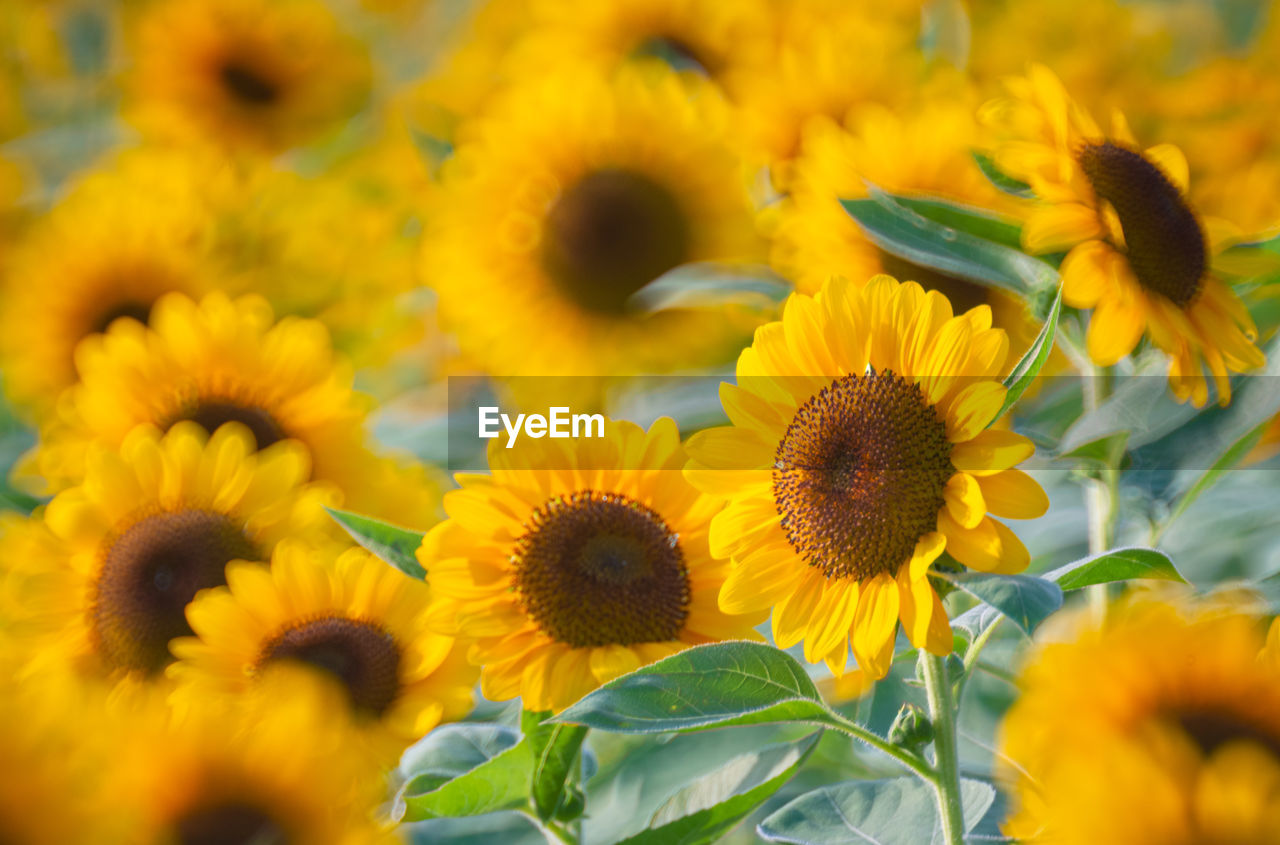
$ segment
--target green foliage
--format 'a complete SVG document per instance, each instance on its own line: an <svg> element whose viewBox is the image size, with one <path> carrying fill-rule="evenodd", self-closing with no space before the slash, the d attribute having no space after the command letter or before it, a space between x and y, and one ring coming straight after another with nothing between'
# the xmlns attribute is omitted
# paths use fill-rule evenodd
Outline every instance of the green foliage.
<svg viewBox="0 0 1280 845"><path fill-rule="evenodd" d="M971 153L975 162L984 175L994 185L1005 193L1025 199L1034 196L1031 186L1027 183L1012 177L1000 170L990 156L982 152L976 150Z"/></svg>
<svg viewBox="0 0 1280 845"><path fill-rule="evenodd" d="M1156 549L1136 547L1115 549L1079 560L1048 573L1045 577L1056 582L1063 591L1075 590L1098 584L1104 584L1133 579L1149 579L1185 582L1170 558Z"/></svg>
<svg viewBox="0 0 1280 845"><path fill-rule="evenodd" d="M1018 400L1035 379L1052 352L1062 305L1061 289L1055 296L1046 320L1032 345L1016 364L1003 382L1008 391L1001 408L995 419L1001 418Z"/></svg>
<svg viewBox="0 0 1280 845"><path fill-rule="evenodd" d="M565 793L565 786L576 763L588 729L572 725L544 722L550 715L549 711L536 712L527 710L522 713L521 726L535 760L530 791L536 812L544 821L555 815Z"/></svg>
<svg viewBox="0 0 1280 845"><path fill-rule="evenodd" d="M416 558L416 551L422 542L425 533L404 528L374 518L333 508L326 508L327 512L363 547L407 575L416 579L426 579L427 573Z"/></svg>
<svg viewBox="0 0 1280 845"><path fill-rule="evenodd" d="M512 728L484 723L445 725L437 728L410 750L402 761L401 770L407 781L396 798L392 811L393 819L413 821L442 817L474 816L526 805L536 759L530 745Z"/></svg>
<svg viewBox="0 0 1280 845"><path fill-rule="evenodd" d="M1043 578L1029 575L1002 575L972 572L966 572L945 576L945 580L963 591L996 609L1029 635L1041 622L1063 604L1063 592L1059 585Z"/></svg>
<svg viewBox="0 0 1280 845"><path fill-rule="evenodd" d="M935 795L927 785L915 779L899 778L887 780L842 783L808 792L769 816L760 823L758 831L766 840L801 845L866 845L924 845L943 841ZM972 829L988 810L995 799L995 790L987 783L964 778L961 782L961 797L967 831Z"/></svg>

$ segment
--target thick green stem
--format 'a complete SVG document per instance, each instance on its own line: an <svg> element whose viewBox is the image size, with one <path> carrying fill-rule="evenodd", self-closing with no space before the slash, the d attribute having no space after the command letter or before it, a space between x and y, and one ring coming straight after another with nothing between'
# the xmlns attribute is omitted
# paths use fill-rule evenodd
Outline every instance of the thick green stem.
<svg viewBox="0 0 1280 845"><path fill-rule="evenodd" d="M1100 554L1110 549L1118 491L1118 473L1108 460L1108 465L1101 468L1099 479L1087 481L1085 497L1088 520L1088 533L1089 551L1091 555ZM1108 396L1110 386L1108 374L1101 368L1090 367L1083 374L1084 382L1083 389L1084 409L1086 413L1096 410ZM1095 617L1100 623L1105 617L1108 600L1107 584L1098 584L1087 587L1089 601Z"/></svg>
<svg viewBox="0 0 1280 845"><path fill-rule="evenodd" d="M964 821L960 789L959 766L956 732L956 711L944 659L922 651L921 662L934 736L936 778L932 781L935 789L945 842L949 845L964 845Z"/></svg>

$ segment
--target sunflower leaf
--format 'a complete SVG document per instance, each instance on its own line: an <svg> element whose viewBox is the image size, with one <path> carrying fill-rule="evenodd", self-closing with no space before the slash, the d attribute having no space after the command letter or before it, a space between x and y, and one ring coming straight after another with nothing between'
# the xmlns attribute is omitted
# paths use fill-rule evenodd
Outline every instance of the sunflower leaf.
<svg viewBox="0 0 1280 845"><path fill-rule="evenodd" d="M620 841L620 845L665 845L672 842L681 845L701 845L715 841L779 790L795 773L811 753L822 733L818 731L798 741L774 744L737 756L718 769L675 792L656 812L645 830Z"/></svg>
<svg viewBox="0 0 1280 845"><path fill-rule="evenodd" d="M1058 286L1059 276L1050 265L1014 249L937 222L908 207L889 194L868 185L871 199L841 200L843 207L863 228L868 238L880 248L913 264L990 287L1003 289L1021 297L1027 297Z"/></svg>
<svg viewBox="0 0 1280 845"><path fill-rule="evenodd" d="M800 664L781 650L761 643L734 641L694 647L610 681L554 717L551 721L573 723L618 733L648 733L695 730L716 726L741 725L781 722L802 722L827 725L839 724L839 718L824 705L815 686Z"/></svg>
<svg viewBox="0 0 1280 845"><path fill-rule="evenodd" d="M532 711L524 710L521 719L521 726L535 759L535 766L532 774L531 793L536 811L542 820L550 819L561 802L565 787L578 756L588 728L572 725L543 722L550 716L549 711Z"/></svg>
<svg viewBox="0 0 1280 845"><path fill-rule="evenodd" d="M396 526L381 520L347 511L326 507L326 512L363 547L412 578L424 580L428 574L418 561L415 554L424 536L423 532Z"/></svg>
<svg viewBox="0 0 1280 845"><path fill-rule="evenodd" d="M1016 249L1021 249L1021 226L980 209L931 198L918 198L895 196L894 201L926 218L977 237Z"/></svg>
<svg viewBox="0 0 1280 845"><path fill-rule="evenodd" d="M1058 584L1044 578L1030 575L1004 575L974 572L965 572L956 574L939 575L962 591L992 606L1012 621L1028 635L1046 618L1063 604L1063 590Z"/></svg>
<svg viewBox="0 0 1280 845"><path fill-rule="evenodd" d="M1133 547L1112 550L1073 562L1048 573L1043 577L1057 583L1062 590L1074 590L1093 585L1135 579L1171 580L1185 583L1185 579L1178 571L1170 558L1156 549L1140 547Z"/></svg>
<svg viewBox="0 0 1280 845"><path fill-rule="evenodd" d="M970 153L978 167L986 178L996 187L1004 192L1023 199L1028 199L1034 197L1034 192L1029 184L1008 175L998 168L992 157L982 152L975 150Z"/></svg>
<svg viewBox="0 0 1280 845"><path fill-rule="evenodd" d="M1017 401L1034 380L1052 352L1062 303L1061 289L1059 289L1044 324L1033 343L1003 382L1007 390L1004 402L998 414L993 418L993 422L1001 418Z"/></svg>
<svg viewBox="0 0 1280 845"><path fill-rule="evenodd" d="M402 761L400 771L406 782L394 800L391 814L395 821L419 821L432 818L470 816L527 806L530 780L534 770L534 756L531 746L513 728L492 724L459 724L441 725L409 750Z"/></svg>
<svg viewBox="0 0 1280 845"><path fill-rule="evenodd" d="M878 843L882 845L918 845L944 842L933 789L920 780L909 777L875 781L853 781L831 785L805 793L765 818L757 827L757 831L765 840L802 845L852 845L856 843ZM961 780L960 789L966 833L985 816L995 799L995 791L990 784L966 778Z"/></svg>

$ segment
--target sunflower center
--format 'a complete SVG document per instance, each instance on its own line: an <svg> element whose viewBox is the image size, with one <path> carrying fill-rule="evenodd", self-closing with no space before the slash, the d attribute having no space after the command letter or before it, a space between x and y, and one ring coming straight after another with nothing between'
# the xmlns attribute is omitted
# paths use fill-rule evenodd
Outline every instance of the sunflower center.
<svg viewBox="0 0 1280 845"><path fill-rule="evenodd" d="M910 557L919 538L936 529L938 511L944 506L943 489L954 472L944 423L916 385L889 371L864 375L848 375L829 384L799 408L778 448L773 473L773 487L783 529L796 551L829 578L853 577L862 580L884 572L893 575Z"/></svg>
<svg viewBox="0 0 1280 845"><path fill-rule="evenodd" d="M285 845L291 839L284 827L260 808L247 803L230 802L194 809L174 823L175 842L179 845Z"/></svg>
<svg viewBox="0 0 1280 845"><path fill-rule="evenodd" d="M630 170L608 168L592 171L562 193L548 214L543 246L543 264L550 277L566 296L587 310L615 315L625 312L628 298L647 284L688 260L691 240L688 223L678 200L668 189L647 176Z"/></svg>
<svg viewBox="0 0 1280 845"><path fill-rule="evenodd" d="M988 291L985 287L969 281L947 275L933 269L917 265L883 250L878 250L882 272L904 281L909 280L915 281L927 290L935 290L946 296L953 306L954 313L960 314L980 305L989 304Z"/></svg>
<svg viewBox="0 0 1280 845"><path fill-rule="evenodd" d="M1198 220L1178 189L1158 167L1138 152L1108 142L1083 146L1078 160L1095 193L1114 208L1124 236L1126 257L1138 282L1149 291L1162 295L1180 307L1186 308L1198 296L1207 267L1207 254L1204 234Z"/></svg>
<svg viewBox="0 0 1280 845"><path fill-rule="evenodd" d="M679 538L655 511L625 496L588 490L552 499L533 512L515 548L515 587L528 614L550 638L577 648L676 640L688 614L690 595L688 574Z"/></svg>
<svg viewBox="0 0 1280 845"><path fill-rule="evenodd" d="M241 61L232 59L223 64L218 71L219 78L226 90L242 103L252 106L263 106L270 105L278 99L280 92L278 86L258 71Z"/></svg>
<svg viewBox="0 0 1280 845"><path fill-rule="evenodd" d="M92 325L89 333L105 333L115 320L123 318L131 318L146 326L150 318L151 304L137 301L126 301L115 304L110 308L97 316Z"/></svg>
<svg viewBox="0 0 1280 845"><path fill-rule="evenodd" d="M1247 715L1214 708L1183 709L1172 715L1172 719L1195 743L1205 755L1210 755L1220 747L1232 742L1245 741L1254 743L1264 748L1280 761L1280 736L1249 719Z"/></svg>
<svg viewBox="0 0 1280 845"><path fill-rule="evenodd" d="M258 560L261 555L239 527L224 514L202 509L159 513L140 520L117 537L106 550L95 588L91 612L94 634L101 653L112 665L153 673L163 668L170 660L168 645L172 638L192 634L184 612L198 591L225 584L225 564L235 559Z"/></svg>
<svg viewBox="0 0 1280 845"><path fill-rule="evenodd" d="M395 700L400 690L399 672L401 657L400 649L393 636L379 625L372 622L332 615L303 621L285 630L265 645L258 662L259 667L278 660L292 660L304 663L328 673L343 683L355 711L377 717L385 713Z"/></svg>
<svg viewBox="0 0 1280 845"><path fill-rule="evenodd" d="M638 58L657 58L676 70L700 72L711 76L716 72L718 63L705 58L700 52L686 41L676 36L658 35L646 39L635 48L634 55Z"/></svg>
<svg viewBox="0 0 1280 845"><path fill-rule="evenodd" d="M285 433L268 412L258 407L212 399L202 399L186 407L168 421L165 426L166 430L182 420L195 422L211 434L227 422L236 422L245 425L253 436L257 449L261 450L286 438Z"/></svg>

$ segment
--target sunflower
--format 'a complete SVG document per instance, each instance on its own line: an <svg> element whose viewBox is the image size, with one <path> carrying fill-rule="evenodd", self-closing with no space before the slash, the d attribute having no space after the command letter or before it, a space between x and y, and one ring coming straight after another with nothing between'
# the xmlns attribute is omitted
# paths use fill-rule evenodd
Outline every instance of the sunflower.
<svg viewBox="0 0 1280 845"><path fill-rule="evenodd" d="M1210 262L1222 239L1186 200L1188 164L1180 151L1170 144L1139 150L1122 116L1117 111L1110 135L1104 134L1089 114L1069 98L1060 81L1044 66L1032 66L1028 76L1008 83L1012 96L983 106L986 120L1006 127L1015 138L996 148L996 163L1008 173L1029 183L1043 205L1028 216L1022 235L1024 248L1033 254L1069 250L1062 264L1063 301L1077 308L1093 308L1086 340L1090 357L1099 366L1111 366L1129 354L1146 331L1153 343L1171 356L1169 383L1177 399L1203 407L1208 397L1207 367L1215 383L1220 404L1230 402L1229 372L1242 372L1263 365L1265 356L1255 347L1256 327L1244 306L1228 286L1213 275Z"/></svg>
<svg viewBox="0 0 1280 845"><path fill-rule="evenodd" d="M140 423L166 430L181 421L194 421L210 433L229 421L245 425L259 450L290 439L302 443L310 457L311 479L330 483L343 493L342 506L422 527L435 522L437 490L420 470L400 466L369 451L363 426L368 404L353 391L351 369L333 354L326 329L317 321L292 318L274 321L271 307L259 296L247 296L234 300L215 292L198 303L178 294L163 297L153 306L149 327L128 322L87 340L78 351L79 382L62 397L58 419L45 428L35 463L54 484L79 477L90 444L120 445Z"/></svg>
<svg viewBox="0 0 1280 845"><path fill-rule="evenodd" d="M992 308L995 324L1011 334L1011 363L1030 347L1040 329L1023 304L1003 292L910 263L878 248L840 205L839 200L865 198L868 182L892 194L937 197L951 202L1009 213L1018 210L979 170L970 152L981 136L963 90L946 99L937 95L903 116L875 102L850 110L844 128L823 116L809 124L793 167L788 195L764 212L761 219L771 238L771 258L774 268L805 293L814 293L834 274L860 281L881 273L911 279L943 294L960 310L985 303Z"/></svg>
<svg viewBox="0 0 1280 845"><path fill-rule="evenodd" d="M204 265L199 261L185 228L173 222L188 210L182 201L170 202L164 215L154 206L134 201L132 194L108 194L92 180L74 192L31 231L9 259L0 300L0 351L3 355L6 390L15 402L41 416L49 412L59 392L75 380L74 349L83 338L103 331L120 317L146 322L154 302L165 292L178 291L197 296L213 288Z"/></svg>
<svg viewBox="0 0 1280 845"><path fill-rule="evenodd" d="M558 711L612 678L696 644L725 639L753 638L753 618L725 616L715 605L726 566L708 554L707 524L723 501L700 493L684 481L679 470L686 459L674 421L662 417L647 432L630 422L608 421L602 439L557 442L525 439L509 450L499 447L488 450L491 475L458 475L462 489L446 494L445 507L451 518L429 531L417 556L427 569L435 598L430 615L441 630L476 639L469 657L482 665L482 692L493 701L521 696L526 709Z"/></svg>
<svg viewBox="0 0 1280 845"><path fill-rule="evenodd" d="M430 592L424 583L410 579L361 549L349 549L331 563L303 544L281 543L272 557L270 570L247 563L227 567L227 588L206 592L189 607L187 615L197 637L175 641L172 652L180 659L167 670L181 687L178 695L197 700L219 693L241 693L258 684L284 663L308 666L338 682L344 695L343 708L380 760L393 760L405 747L443 721L460 718L472 708L475 671L454 639L431 632L425 625Z"/></svg>
<svg viewBox="0 0 1280 845"><path fill-rule="evenodd" d="M1007 335L991 326L991 310L982 305L956 317L944 295L879 275L860 290L843 279L832 280L814 297L795 293L787 302L782 320L762 326L737 363L738 385L722 385L721 398L733 426L708 429L690 439L687 478L704 492L731 497L729 504L710 524L711 554L734 562L719 596L719 608L732 614L772 609L773 638L783 649L803 640L806 660L824 661L836 676L844 674L850 645L861 669L878 679L889 671L899 619L911 643L937 654L949 654L952 642L948 618L927 575L944 550L958 563L984 572L1016 572L1028 565L1028 551L1004 524L986 515L1033 519L1045 511L1049 501L1037 483L1014 466L1034 453L1033 443L1013 432L988 428L1001 408L1007 390L996 380L1008 352Z"/></svg>
<svg viewBox="0 0 1280 845"><path fill-rule="evenodd" d="M1209 842L1257 845L1274 842L1280 823L1280 672L1257 658L1264 641L1262 620L1245 612L1200 608L1180 600L1170 604L1144 594L1111 609L1101 627L1085 613L1059 623L1069 633L1041 647L1021 673L1022 694L1008 713L999 732L999 759L1015 805L1005 831L1019 840L1054 845L1196 845Z"/></svg>
<svg viewBox="0 0 1280 845"><path fill-rule="evenodd" d="M512 58L515 65L544 67L554 63L578 63L584 72L606 73L631 60L654 58L664 60L678 69L698 72L718 80L738 67L754 67L768 62L774 19L769 0L629 0L605 4L584 0L553 0L536 6L529 33Z"/></svg>
<svg viewBox="0 0 1280 845"><path fill-rule="evenodd" d="M728 262L754 259L760 252L744 181L728 141L725 105L706 84L683 85L673 72L645 64L606 82L592 75L553 75L517 89L464 139L445 170L438 210L427 230L424 273L439 295L442 317L459 331L462 351L493 376L596 376L659 372L723 358L745 332L745 315L720 309L673 309L644 313L632 309L630 297L655 278L690 262Z"/></svg>
<svg viewBox="0 0 1280 845"><path fill-rule="evenodd" d="M322 688L310 688L304 694L283 679L266 694L241 698L192 701L181 707L169 707L158 693L114 717L113 724L121 748L111 765L99 773L110 805L128 814L133 843L289 843L293 845L363 845L400 840L378 824L374 814L387 786L377 767L353 750L349 728L329 718L331 704Z"/></svg>
<svg viewBox="0 0 1280 845"><path fill-rule="evenodd" d="M117 451L94 447L87 461L84 482L57 495L43 513L43 523L21 540L23 547L39 552L27 559L8 559L9 597L20 626L32 632L25 645L33 670L69 662L87 677L150 680L170 661L169 640L190 633L184 610L198 591L225 583L225 565L232 560L265 561L276 543L288 535L324 540L329 522L320 504L333 500L322 488L302 485L308 471L305 449L289 441L255 453L252 433L240 423L223 426L210 438L193 422L180 422L163 435L148 425L132 431Z"/></svg>
<svg viewBox="0 0 1280 845"><path fill-rule="evenodd" d="M344 33L328 8L316 0L165 0L146 12L138 26L133 91L135 119L147 132L209 142L227 149L276 152L308 140L335 123L353 114L365 100L371 81L369 60L363 46Z"/></svg>

